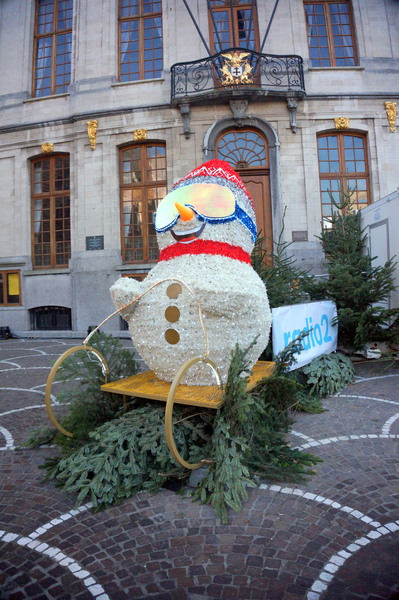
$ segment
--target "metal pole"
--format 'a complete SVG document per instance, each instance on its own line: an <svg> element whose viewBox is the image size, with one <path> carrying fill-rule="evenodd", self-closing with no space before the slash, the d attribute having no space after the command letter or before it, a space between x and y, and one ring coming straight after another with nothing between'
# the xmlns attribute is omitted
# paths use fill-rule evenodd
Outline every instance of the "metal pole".
<svg viewBox="0 0 399 600"><path fill-rule="evenodd" d="M234 18L233 4L233 0L230 0L230 6L231 20L233 36L233 47L236 47L235 31Z"/></svg>
<svg viewBox="0 0 399 600"><path fill-rule="evenodd" d="M210 12L214 30L216 34L218 43L219 45L219 52L223 51L222 44L216 25L213 12L210 4L210 0L207 0L208 9Z"/></svg>
<svg viewBox="0 0 399 600"><path fill-rule="evenodd" d="M190 16L205 47L207 51L209 56L211 56L211 53L209 48L206 42L192 13L188 5L186 0L182 0Z"/></svg>
<svg viewBox="0 0 399 600"><path fill-rule="evenodd" d="M279 0L276 0L267 29L263 40L262 45L260 49L260 53L262 53L272 22L276 11Z"/></svg>
<svg viewBox="0 0 399 600"><path fill-rule="evenodd" d="M255 0L252 0L251 7L250 19L249 23L248 34L248 50L250 41L251 32L253 20L253 16ZM254 47L253 49L255 49Z"/></svg>

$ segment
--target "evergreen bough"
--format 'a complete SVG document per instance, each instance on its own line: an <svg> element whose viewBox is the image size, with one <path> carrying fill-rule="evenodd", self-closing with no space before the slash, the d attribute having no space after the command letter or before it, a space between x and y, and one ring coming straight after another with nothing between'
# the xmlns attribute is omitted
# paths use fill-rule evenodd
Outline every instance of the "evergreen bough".
<svg viewBox="0 0 399 600"><path fill-rule="evenodd" d="M72 438L66 437L55 429L48 427L42 427L32 432L24 443L24 447L36 447L41 444L54 442L62 447L66 451L75 449L87 441L89 433L102 424L116 417L121 411L121 399L119 395L102 392L100 388L106 382L99 361L83 349L70 356L62 363L57 372L57 381L67 384L62 391L57 394L56 399L61 406L69 406L68 413L60 419L61 425L68 431L74 433ZM109 367L108 380L114 381L124 377L132 376L139 372L139 366L130 350L122 348L119 339L97 331L90 340L90 346L98 350L103 356Z"/></svg>
<svg viewBox="0 0 399 600"><path fill-rule="evenodd" d="M340 353L322 354L309 364L303 367L302 371L307 377L307 386L310 387L310 395L315 394L324 397L332 395L340 391L353 382L355 373L353 365L349 358Z"/></svg>
<svg viewBox="0 0 399 600"><path fill-rule="evenodd" d="M237 511L241 510L242 502L248 498L246 487L255 487L260 479L287 481L301 481L305 476L314 472L310 467L320 461L317 457L290 448L283 433L288 431L292 420L290 410L295 404L295 395L299 384L285 372L301 340L292 342L286 350L277 358L275 372L250 394L246 392L249 372L247 358L248 349L243 351L237 346L232 358L222 407L218 410L214 425L214 432L209 445L214 462L207 467L207 472L194 494L193 498L212 505L223 523L227 523L227 506Z"/></svg>
<svg viewBox="0 0 399 600"><path fill-rule="evenodd" d="M248 350L242 350L237 346L232 358L228 379L224 392L224 403L218 411L175 405L173 419L174 439L179 452L189 462L205 461L206 475L194 493L194 498L212 505L223 523L227 522L227 509L241 510L242 504L247 498L247 487L255 487L261 478L271 480L300 481L313 471L310 467L320 461L317 457L290 448L284 435L290 428L297 390L302 386L286 371L301 340L295 342L277 359L275 372L252 393L245 392L249 371L247 359ZM132 399L125 413L115 406L112 396L107 397L112 407L99 410L93 405L103 379L95 364L82 364L88 358L75 356L67 363L61 376L66 382L69 375L73 380L78 373L83 377L80 387L63 391L63 397L73 401L70 410L75 416L84 415L85 427L74 420L74 437L67 440L58 432L53 441L62 451L62 455L47 460L43 467L47 469L46 479L54 479L63 490L77 494L77 506L89 496L95 510L100 510L132 496L140 491L155 492L169 482L179 481L184 483L191 473L176 463L167 448L164 424L165 404L158 402L150 402L140 399ZM118 366L118 356L122 357L123 368L128 372L137 368L132 361L112 338L102 335L97 347L120 375L125 375ZM103 417L111 415L107 421L98 425L99 414ZM69 413L61 424L73 423ZM36 442L46 439L42 433L37 433ZM108 351L112 346L115 356L110 357Z"/></svg>
<svg viewBox="0 0 399 600"><path fill-rule="evenodd" d="M124 416L108 422L89 434L89 442L64 458L51 459L46 463L47 473L45 479L56 479L57 485L66 491L77 493L76 507L89 496L95 510L100 510L124 500L141 491L156 492L170 479L187 478L187 472L183 467L176 465L168 449L165 436L164 406L159 403L141 403L135 402L131 411ZM204 431L209 420L209 414L195 421L195 425L187 418L194 410L180 407L177 413L180 423L174 427L174 439L179 452L189 455L192 460L199 460L199 445L209 438L209 433Z"/></svg>

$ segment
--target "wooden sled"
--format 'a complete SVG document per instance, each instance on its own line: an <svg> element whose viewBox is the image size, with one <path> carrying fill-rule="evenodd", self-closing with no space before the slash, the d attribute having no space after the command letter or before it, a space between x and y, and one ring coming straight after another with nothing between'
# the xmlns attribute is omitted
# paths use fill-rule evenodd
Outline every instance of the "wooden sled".
<svg viewBox="0 0 399 600"><path fill-rule="evenodd" d="M102 391L121 395L124 400L128 397L141 398L166 402L165 413L165 431L167 443L172 456L179 464L188 469L193 470L200 468L204 463L189 463L182 458L176 447L173 436L173 426L172 419L174 403L216 409L220 408L223 403L223 388L216 365L208 358L199 357L188 360L179 370L172 383L162 381L158 379L154 372L149 371L113 382L107 382L100 387ZM50 420L57 429L66 436L73 437L73 434L65 430L54 417L51 405L51 391L56 372L63 361L72 354L80 350L85 350L92 353L100 362L106 380L109 370L104 358L96 349L85 345L72 347L58 359L52 368L47 382L45 395L46 409ZM218 385L202 386L196 386L180 385L180 381L191 366L202 361L209 365L218 381ZM275 363L258 361L253 368L247 387L247 392L259 385L262 380L270 376L274 372Z"/></svg>

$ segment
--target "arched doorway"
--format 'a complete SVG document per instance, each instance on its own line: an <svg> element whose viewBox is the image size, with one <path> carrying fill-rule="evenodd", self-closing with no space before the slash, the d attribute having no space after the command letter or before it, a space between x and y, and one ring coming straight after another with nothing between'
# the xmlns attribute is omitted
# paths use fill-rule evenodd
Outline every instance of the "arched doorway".
<svg viewBox="0 0 399 600"><path fill-rule="evenodd" d="M268 146L266 138L260 131L253 128L231 128L223 131L218 137L215 146L215 157L228 162L239 174L254 202L258 232L265 238L265 249L271 253L273 249L273 227L272 210L270 194L270 171Z"/></svg>

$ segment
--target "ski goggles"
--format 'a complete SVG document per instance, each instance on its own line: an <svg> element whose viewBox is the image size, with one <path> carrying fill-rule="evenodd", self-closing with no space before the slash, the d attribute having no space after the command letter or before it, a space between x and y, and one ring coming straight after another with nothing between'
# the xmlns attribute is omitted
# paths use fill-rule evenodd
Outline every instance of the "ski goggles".
<svg viewBox="0 0 399 600"><path fill-rule="evenodd" d="M179 218L179 213L175 205L176 202L192 208L200 219L217 223L235 219L236 205L234 196L231 190L224 186L216 184L200 183L202 184L192 184L181 187L166 195L159 205L156 212L155 219L155 228L157 232L163 232L173 227Z"/></svg>

